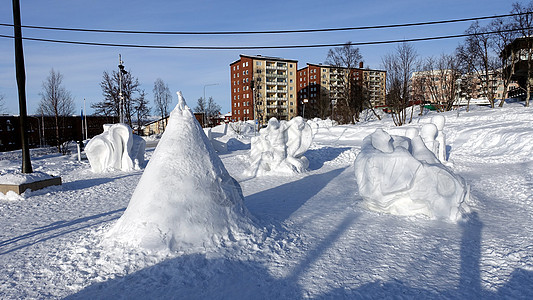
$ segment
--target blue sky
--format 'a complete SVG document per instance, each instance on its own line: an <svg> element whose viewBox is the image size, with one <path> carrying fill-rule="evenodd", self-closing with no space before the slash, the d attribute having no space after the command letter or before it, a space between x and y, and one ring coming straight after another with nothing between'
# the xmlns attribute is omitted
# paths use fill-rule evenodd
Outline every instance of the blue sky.
<svg viewBox="0 0 533 300"><path fill-rule="evenodd" d="M22 25L37 25L41 26L154 31L222 31L307 29L394 24L508 14L514 1L500 0L473 1L467 0L433 1L429 0L387 1L276 1L207 1L203 0L183 1L118 1L45 0L41 1L21 1ZM117 69L119 52L127 69L138 79L151 102L154 80L162 78L173 92L181 90L189 105L194 107L198 98L202 97L205 89L207 97L213 97L225 114L230 109L230 87L229 64L239 58L239 54L274 56L298 60L299 69L309 63L322 63L325 59L329 48L250 50L172 50L123 48L56 44L24 40L27 103L29 115L35 113L44 81L52 68L64 75L63 86L73 94L79 114L85 98L88 105L102 100L100 84L103 72ZM462 34L470 22L428 26L413 28L276 35L170 36L126 35L45 31L32 29L23 29L23 36L50 39L131 44L204 46L239 46L343 43L347 41L360 42L403 39L441 35ZM8 113L19 114L14 61L14 41L8 38L0 38L0 94L4 96ZM421 57L452 53L462 39L437 40L412 44ZM359 47L366 67L381 69L381 57L394 51L396 44ZM11 1L3 0L3 8L0 12L0 23L13 23ZM13 35L13 28L0 26L0 35Z"/></svg>

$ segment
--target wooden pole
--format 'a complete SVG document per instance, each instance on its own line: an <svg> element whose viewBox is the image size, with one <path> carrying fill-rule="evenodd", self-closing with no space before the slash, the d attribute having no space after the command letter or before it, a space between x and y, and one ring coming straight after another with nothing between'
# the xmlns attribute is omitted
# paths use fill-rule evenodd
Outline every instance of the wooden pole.
<svg viewBox="0 0 533 300"><path fill-rule="evenodd" d="M28 143L28 137L26 133L27 121L26 105L25 82L25 73L23 51L21 27L20 6L19 0L13 0L13 15L14 25L15 47L15 53L16 75L19 97L20 125L20 129L22 152L22 173L33 173L30 157Z"/></svg>

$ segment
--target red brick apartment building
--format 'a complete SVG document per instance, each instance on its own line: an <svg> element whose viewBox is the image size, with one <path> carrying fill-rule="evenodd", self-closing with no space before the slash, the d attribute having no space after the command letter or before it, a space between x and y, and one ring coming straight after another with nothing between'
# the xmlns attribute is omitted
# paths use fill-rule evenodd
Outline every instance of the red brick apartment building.
<svg viewBox="0 0 533 300"><path fill-rule="evenodd" d="M263 125L272 117L276 117L280 120L288 120L298 115L297 98L297 61L280 58L275 57L240 55L240 59L230 64L231 88L231 97L232 121L256 120Z"/></svg>

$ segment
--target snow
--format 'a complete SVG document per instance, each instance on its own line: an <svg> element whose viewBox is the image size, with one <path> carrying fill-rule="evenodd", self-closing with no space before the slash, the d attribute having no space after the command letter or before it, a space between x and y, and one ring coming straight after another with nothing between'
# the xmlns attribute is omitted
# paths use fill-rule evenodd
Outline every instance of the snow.
<svg viewBox="0 0 533 300"><path fill-rule="evenodd" d="M220 243L220 239L225 240L242 235L254 229L243 203L243 198L240 186L228 173L182 96L178 92L179 102L170 115L168 125L146 169L141 177L125 212L107 234L108 239L144 249L162 251L175 251L209 247Z"/></svg>
<svg viewBox="0 0 533 300"><path fill-rule="evenodd" d="M112 247L106 245L106 235L123 215L143 174L151 168L128 171L114 170L95 174L87 161L78 162L76 156L62 156L43 149L31 151L34 170L62 177L63 185L27 193L14 200L0 199L0 295L5 299L35 298L102 299L293 299L309 298L352 299L366 298L531 299L533 295L533 144L533 119L531 110L516 102L497 109L479 107L439 114L431 112L402 127L395 127L390 117L349 125L319 127L305 156L309 162L308 171L287 176L273 171L268 176L250 177L243 174L249 165L251 134L232 135L226 153L218 155L228 173L240 184L244 199L243 208L249 210L255 229L242 235L221 237L216 245L169 251L159 251L133 245ZM407 132L418 131L436 115L446 116L445 132L447 149L446 167L470 185L469 213L456 222L421 215L401 216L369 210L358 190L355 175L354 161L362 151L364 138L380 129L392 136L406 136ZM20 166L20 152L0 153L0 166L3 170ZM145 157L151 165L156 154L153 148L147 148Z"/></svg>
<svg viewBox="0 0 533 300"><path fill-rule="evenodd" d="M277 174L281 173L290 174L305 172L309 164L307 158L303 155L309 148L312 142L313 136L311 126L304 121L302 117L296 117L288 121L279 121L275 118L270 119L267 127L260 130L260 135L252 138L251 143L250 159L251 164L245 173L250 176L262 176L271 173Z"/></svg>
<svg viewBox="0 0 533 300"><path fill-rule="evenodd" d="M146 141L137 135L133 135L130 127L125 124L105 124L103 133L92 138L88 143L86 147L85 152L90 163L93 171L97 173L104 172L115 169L117 170L128 171L135 169L139 169L144 163L144 157Z"/></svg>
<svg viewBox="0 0 533 300"><path fill-rule="evenodd" d="M26 174L21 172L20 168L8 168L0 170L0 184L19 185L26 183L29 183L49 179L54 177L42 172L37 171L32 173Z"/></svg>

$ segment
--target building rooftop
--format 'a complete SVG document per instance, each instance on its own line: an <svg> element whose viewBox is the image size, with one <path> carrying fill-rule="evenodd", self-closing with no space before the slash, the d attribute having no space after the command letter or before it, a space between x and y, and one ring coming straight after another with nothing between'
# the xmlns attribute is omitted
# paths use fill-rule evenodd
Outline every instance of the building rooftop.
<svg viewBox="0 0 533 300"><path fill-rule="evenodd" d="M282 61L295 62L295 63L299 62L297 60L280 58L278 57L274 57L258 55L247 55L241 54L240 57L245 57L258 60L263 60ZM240 61L240 59L231 63L230 65L232 65Z"/></svg>

